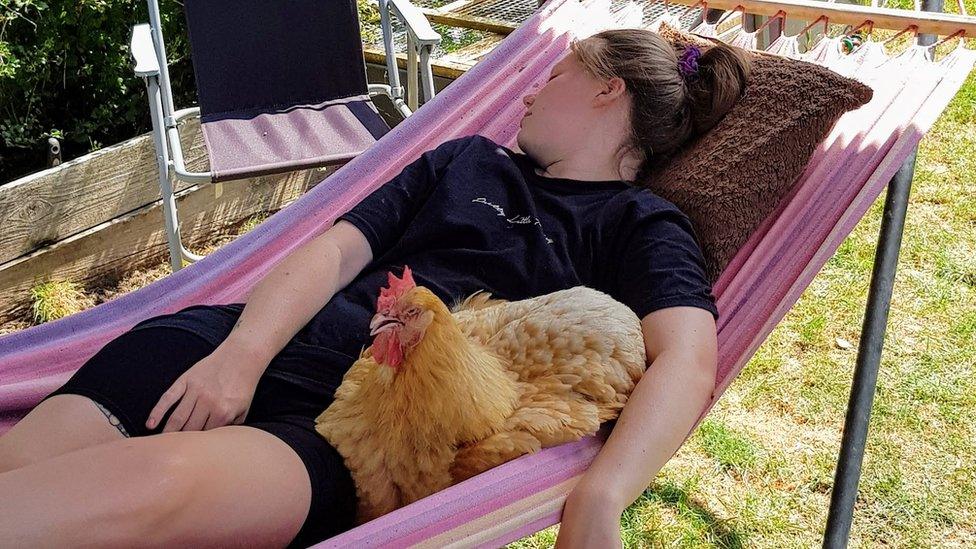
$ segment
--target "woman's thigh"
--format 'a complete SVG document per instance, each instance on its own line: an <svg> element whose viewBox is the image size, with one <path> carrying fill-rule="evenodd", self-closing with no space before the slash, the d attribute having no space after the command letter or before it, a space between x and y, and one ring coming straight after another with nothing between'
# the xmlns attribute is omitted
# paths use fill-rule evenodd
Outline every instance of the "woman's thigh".
<svg viewBox="0 0 976 549"><path fill-rule="evenodd" d="M306 518L311 498L309 478L302 461L278 438L254 427L234 425L206 431L182 431L115 441L71 452L0 475L0 491L7 496L0 501L0 528L6 538L24 546L90 545L95 546L242 546L284 547L295 538Z"/></svg>
<svg viewBox="0 0 976 549"><path fill-rule="evenodd" d="M215 346L190 331L162 326L127 331L110 341L80 367L66 383L45 397L42 402L58 394L78 394L89 398L109 412L106 421L110 421L109 415L117 418L116 426L124 436L130 437L161 433L175 406L170 409L156 428L151 430L144 426L149 414L166 390L187 370L214 350Z"/></svg>
<svg viewBox="0 0 976 549"><path fill-rule="evenodd" d="M172 470L193 480L187 485L190 490L185 506L178 514L180 527L172 530L162 542L162 546L204 546L245 545L271 547L305 547L304 541L296 539L300 532L307 531L306 525L313 496L309 473L305 462L294 450L293 446L267 429L243 425L232 425L206 431L180 432L182 440L166 445L162 439L171 433L156 435L142 440L155 439L162 452L171 452L177 458Z"/></svg>

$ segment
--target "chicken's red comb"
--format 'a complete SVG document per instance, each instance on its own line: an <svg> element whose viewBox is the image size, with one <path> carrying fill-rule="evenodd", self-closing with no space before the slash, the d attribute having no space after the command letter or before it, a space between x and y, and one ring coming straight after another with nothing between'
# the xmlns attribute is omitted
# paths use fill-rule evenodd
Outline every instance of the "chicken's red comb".
<svg viewBox="0 0 976 549"><path fill-rule="evenodd" d="M379 297L377 301L377 310L386 310L400 297L408 291L416 286L410 270L408 266L404 266L404 270L402 278L397 278L392 272L388 272L388 281L389 287L381 288Z"/></svg>

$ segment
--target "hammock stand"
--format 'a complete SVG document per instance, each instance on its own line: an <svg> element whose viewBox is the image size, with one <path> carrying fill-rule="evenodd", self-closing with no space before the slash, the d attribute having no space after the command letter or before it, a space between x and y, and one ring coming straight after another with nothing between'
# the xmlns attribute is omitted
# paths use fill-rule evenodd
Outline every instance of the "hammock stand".
<svg viewBox="0 0 976 549"><path fill-rule="evenodd" d="M889 188L857 360L857 365L824 546L845 547L875 384L913 171L915 147L962 84L976 60L971 50L959 48L943 61L923 68L912 85L888 95L898 108L884 105L847 113L817 151L792 192L751 236L714 286L719 308L719 370L713 399L702 412L702 418L885 187ZM296 202L206 258L144 288L70 317L0 337L0 434L58 386L105 343L143 319L200 303L216 304L242 299L281 258L334 223L335 218L396 174L421 153L450 138L479 133L508 146L514 142L522 95L536 82L543 81L573 37L587 36L606 27L576 0L550 0L487 57L367 150ZM402 546L498 546L558 523L564 499L600 449L609 431L606 426L595 436L516 459L319 544L323 547ZM942 16L917 23L921 33L951 26L976 34L975 18ZM746 10L763 12L766 0L748 0ZM852 6L850 19L862 17L864 8ZM867 124L843 124L845 117ZM615 22L620 26L633 26L634 20ZM796 6L820 3L794 0ZM856 143L865 153L852 152ZM830 21L844 22L841 14Z"/></svg>

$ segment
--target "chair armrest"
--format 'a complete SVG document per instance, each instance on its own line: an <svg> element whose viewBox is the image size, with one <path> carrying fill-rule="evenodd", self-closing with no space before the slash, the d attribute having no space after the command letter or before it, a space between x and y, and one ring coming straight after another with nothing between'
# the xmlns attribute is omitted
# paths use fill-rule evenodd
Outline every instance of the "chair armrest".
<svg viewBox="0 0 976 549"><path fill-rule="evenodd" d="M147 77L159 75L160 70L152 39L150 24L139 24L133 26L132 35L130 43L130 53L135 62L134 71L137 77Z"/></svg>
<svg viewBox="0 0 976 549"><path fill-rule="evenodd" d="M431 26L425 15L421 12L408 0L389 0L390 4L401 20L420 45L438 45L441 41L441 37Z"/></svg>

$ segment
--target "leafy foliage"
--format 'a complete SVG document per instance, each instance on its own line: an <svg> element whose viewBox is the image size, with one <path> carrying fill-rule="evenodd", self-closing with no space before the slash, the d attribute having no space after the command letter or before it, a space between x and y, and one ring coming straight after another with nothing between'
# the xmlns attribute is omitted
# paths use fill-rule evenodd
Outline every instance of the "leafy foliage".
<svg viewBox="0 0 976 549"><path fill-rule="evenodd" d="M129 48L132 25L149 21L145 1L126 0L0 0L0 182L15 177L13 164L23 165L42 161L43 153L40 143L49 136L61 137L65 158L70 158L149 130L151 126L144 83L133 74ZM162 20L176 105L187 106L196 100L181 3L161 0Z"/></svg>

